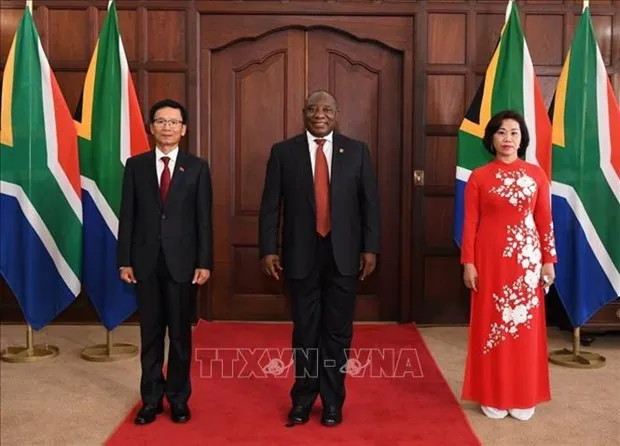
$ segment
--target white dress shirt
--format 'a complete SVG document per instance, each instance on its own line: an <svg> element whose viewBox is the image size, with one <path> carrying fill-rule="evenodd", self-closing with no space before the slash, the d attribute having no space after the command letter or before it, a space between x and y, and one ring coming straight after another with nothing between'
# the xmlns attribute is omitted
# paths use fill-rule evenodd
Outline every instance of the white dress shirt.
<svg viewBox="0 0 620 446"><path fill-rule="evenodd" d="M313 135L310 132L306 131L307 136L312 170L313 178L314 178L315 167L316 161L316 152L318 146L314 139L324 139L326 140L323 146L323 151L325 155L327 161L328 169L328 176L331 180L331 170L333 147L333 131L324 137L320 138Z"/></svg>
<svg viewBox="0 0 620 446"><path fill-rule="evenodd" d="M164 169L165 165L161 158L166 156L170 158L168 165L171 180L174 173L174 169L179 148L177 147L167 154L164 154L158 147L155 151L156 155L156 166L158 185L160 184L161 180L161 175Z"/></svg>

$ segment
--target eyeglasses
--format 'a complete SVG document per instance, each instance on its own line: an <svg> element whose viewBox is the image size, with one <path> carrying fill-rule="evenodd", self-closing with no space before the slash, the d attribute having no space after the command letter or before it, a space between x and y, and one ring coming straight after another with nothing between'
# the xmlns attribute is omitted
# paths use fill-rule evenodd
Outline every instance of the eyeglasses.
<svg viewBox="0 0 620 446"><path fill-rule="evenodd" d="M153 124L157 127L163 127L166 125L170 125L171 128L179 128L183 123L183 121L177 120L167 120L162 118L158 118L153 121Z"/></svg>

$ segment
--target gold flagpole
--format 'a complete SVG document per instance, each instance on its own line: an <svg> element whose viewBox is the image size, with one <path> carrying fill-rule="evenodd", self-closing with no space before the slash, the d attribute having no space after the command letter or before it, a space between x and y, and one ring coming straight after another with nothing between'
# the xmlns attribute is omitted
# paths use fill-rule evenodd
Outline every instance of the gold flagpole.
<svg viewBox="0 0 620 446"><path fill-rule="evenodd" d="M94 362L109 362L132 358L138 354L138 348L134 345L126 343L112 343L112 334L110 330L106 330L106 344L98 344L84 348L81 352L81 357L86 360Z"/></svg>
<svg viewBox="0 0 620 446"><path fill-rule="evenodd" d="M554 364L566 367L573 368L595 369L603 367L606 363L606 358L599 354L593 352L583 351L580 348L580 328L578 327L573 330L573 348L570 350L565 348L560 350L552 351L549 355L549 361Z"/></svg>
<svg viewBox="0 0 620 446"><path fill-rule="evenodd" d="M26 338L26 345L16 346L9 346L2 350L0 354L3 361L14 363L25 363L34 362L55 357L59 355L59 349L55 346L47 344L37 345L34 344L34 336L32 327L28 323L27 327Z"/></svg>
<svg viewBox="0 0 620 446"><path fill-rule="evenodd" d="M33 362L45 359L56 357L59 353L58 347L46 344L42 345L34 345L34 335L33 330L30 324L27 324L26 337L26 345L9 346L2 350L0 353L1 360L8 362L17 363ZM26 0L26 7L32 16L33 13L33 0Z"/></svg>
<svg viewBox="0 0 620 446"><path fill-rule="evenodd" d="M549 354L549 362L566 367L575 368L590 368L590 369L603 367L607 360L601 355L593 352L581 351L580 346L580 328L578 327L573 330L573 346L572 350L564 349L553 351ZM584 0L583 4L582 15L589 6L589 0Z"/></svg>
<svg viewBox="0 0 620 446"><path fill-rule="evenodd" d="M97 344L83 348L80 354L83 359L94 362L109 362L132 358L138 354L138 347L134 345L126 343L112 343L112 333L110 330L106 330L106 344ZM113 0L108 1L107 9L109 10L113 4Z"/></svg>

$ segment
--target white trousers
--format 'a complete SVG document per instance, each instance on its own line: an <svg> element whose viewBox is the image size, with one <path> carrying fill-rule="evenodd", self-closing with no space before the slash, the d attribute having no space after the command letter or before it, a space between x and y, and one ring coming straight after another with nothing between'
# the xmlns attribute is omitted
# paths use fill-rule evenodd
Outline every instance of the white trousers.
<svg viewBox="0 0 620 446"><path fill-rule="evenodd" d="M524 409L510 409L506 410L493 408L488 406L481 406L482 412L488 417L492 419L500 419L504 418L509 414L514 418L523 421L527 421L533 416L535 411L535 407Z"/></svg>

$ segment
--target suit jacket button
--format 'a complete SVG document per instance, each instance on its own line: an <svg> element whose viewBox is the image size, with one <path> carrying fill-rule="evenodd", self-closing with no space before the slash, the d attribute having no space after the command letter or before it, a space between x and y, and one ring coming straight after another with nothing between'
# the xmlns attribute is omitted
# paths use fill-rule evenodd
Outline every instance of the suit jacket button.
<svg viewBox="0 0 620 446"><path fill-rule="evenodd" d="M164 214L162 214L161 219L164 220L166 219L166 215Z"/></svg>

